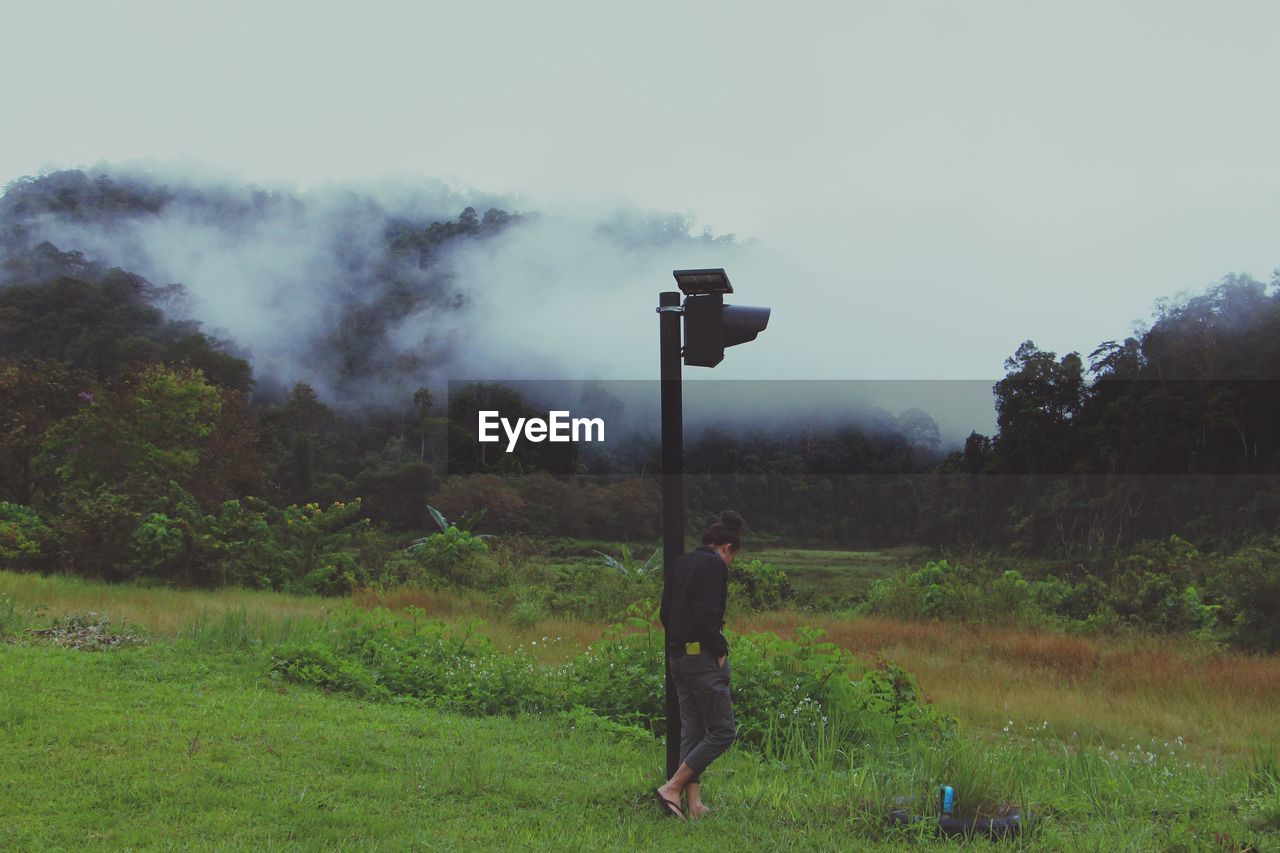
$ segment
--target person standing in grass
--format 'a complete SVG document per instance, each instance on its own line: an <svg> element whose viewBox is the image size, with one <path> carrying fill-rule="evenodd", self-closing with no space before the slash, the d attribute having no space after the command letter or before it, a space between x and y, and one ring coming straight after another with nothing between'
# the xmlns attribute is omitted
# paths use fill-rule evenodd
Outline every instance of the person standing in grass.
<svg viewBox="0 0 1280 853"><path fill-rule="evenodd" d="M701 800L700 774L735 741L736 729L730 694L730 672L727 643L722 632L727 601L728 567L742 546L743 518L735 511L726 511L701 535L702 546L682 556L673 564L664 588L660 614L666 633L671 672L676 688L680 713L680 766L665 784L652 790L664 814L684 819L680 806L682 794L687 798L689 818L701 818L711 811Z"/></svg>

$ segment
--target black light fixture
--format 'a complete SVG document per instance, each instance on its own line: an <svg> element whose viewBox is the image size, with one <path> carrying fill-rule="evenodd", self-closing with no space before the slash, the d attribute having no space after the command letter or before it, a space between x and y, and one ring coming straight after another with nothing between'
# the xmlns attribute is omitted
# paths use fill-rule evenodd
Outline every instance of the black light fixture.
<svg viewBox="0 0 1280 853"><path fill-rule="evenodd" d="M673 275L681 291L686 297L691 296L733 293L733 289L726 272L721 268L715 269L674 270Z"/></svg>
<svg viewBox="0 0 1280 853"><path fill-rule="evenodd" d="M683 307L684 325L684 345L682 353L687 366L715 367L722 361L725 348L754 340L767 326L771 311L768 307L725 305L723 299L724 295L733 293L733 287L724 269L673 270L673 275L681 291L686 297Z"/></svg>

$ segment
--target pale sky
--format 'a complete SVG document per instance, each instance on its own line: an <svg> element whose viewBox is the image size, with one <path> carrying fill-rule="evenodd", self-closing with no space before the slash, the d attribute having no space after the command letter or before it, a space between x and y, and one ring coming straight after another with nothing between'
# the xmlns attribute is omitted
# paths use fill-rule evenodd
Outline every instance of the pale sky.
<svg viewBox="0 0 1280 853"><path fill-rule="evenodd" d="M393 175L438 177L483 191L514 194L524 209L567 210L622 202L660 211L688 211L714 230L759 239L772 261L732 275L744 303L773 305L773 322L757 343L731 351L722 377L988 378L1026 337L1061 353L1125 335L1159 297L1202 288L1231 271L1268 279L1280 262L1279 4L1264 2L978 2L706 3L505 2L389 4L98 2L7 4L0 64L0 180L103 161L158 161L268 183L312 184ZM669 270L656 270L653 291L670 288ZM652 315L635 318L637 334L651 335Z"/></svg>

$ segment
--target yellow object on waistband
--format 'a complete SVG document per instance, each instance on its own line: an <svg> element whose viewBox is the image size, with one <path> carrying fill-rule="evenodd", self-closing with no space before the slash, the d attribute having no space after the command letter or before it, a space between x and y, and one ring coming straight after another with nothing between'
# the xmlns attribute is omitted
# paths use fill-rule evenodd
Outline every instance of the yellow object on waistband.
<svg viewBox="0 0 1280 853"><path fill-rule="evenodd" d="M702 652L701 645L699 641L685 643L685 648L686 654L701 654Z"/></svg>

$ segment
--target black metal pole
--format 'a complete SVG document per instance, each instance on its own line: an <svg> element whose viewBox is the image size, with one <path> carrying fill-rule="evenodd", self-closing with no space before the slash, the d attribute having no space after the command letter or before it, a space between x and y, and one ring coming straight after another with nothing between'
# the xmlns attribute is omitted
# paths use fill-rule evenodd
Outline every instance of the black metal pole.
<svg viewBox="0 0 1280 853"><path fill-rule="evenodd" d="M664 591L673 562L684 553L684 511L682 481L682 449L681 326L681 294L677 292L661 292L659 298L661 373L661 443ZM665 713L666 717L666 778L670 778L679 766L679 705L670 669L664 632Z"/></svg>

